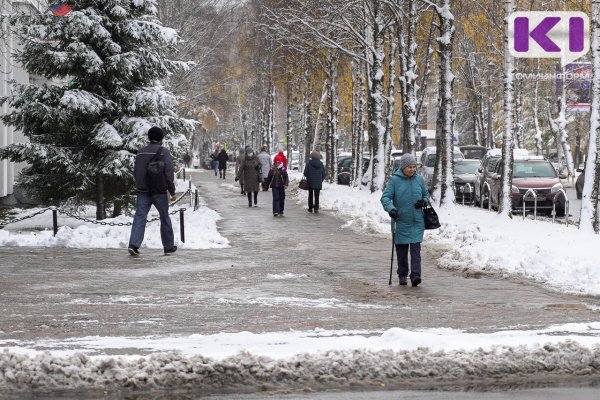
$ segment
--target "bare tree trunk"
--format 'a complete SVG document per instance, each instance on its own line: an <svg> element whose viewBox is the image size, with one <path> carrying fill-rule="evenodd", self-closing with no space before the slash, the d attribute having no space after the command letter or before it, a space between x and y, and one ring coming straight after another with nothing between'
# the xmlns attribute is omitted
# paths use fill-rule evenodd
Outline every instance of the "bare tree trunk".
<svg viewBox="0 0 600 400"><path fill-rule="evenodd" d="M416 52L417 48L416 39L417 9L415 0L409 0L408 5L408 18L397 19L398 42L400 58L400 75L399 80L401 93L403 101L402 108L402 121L403 125L402 134L402 151L407 152L414 153L416 138L416 133L418 122L417 115L418 97L417 74ZM403 34L406 30L406 36Z"/></svg>
<svg viewBox="0 0 600 400"><path fill-rule="evenodd" d="M536 151L536 155L541 155L543 147L542 134L539 123L539 78L536 78L535 87L534 101L533 108L534 116L533 114L534 122L535 133ZM540 64L538 58L537 67L537 71L539 74L539 68Z"/></svg>
<svg viewBox="0 0 600 400"><path fill-rule="evenodd" d="M511 194L512 180L513 150L514 145L513 132L514 70L514 62L509 50L509 42L508 17L514 10L513 0L505 0L505 18L504 49L505 53L504 64L505 73L504 82L504 115L505 121L502 148L502 160L503 164L501 180L502 180L502 186L498 210L499 214L504 215L508 217L512 217L512 198Z"/></svg>
<svg viewBox="0 0 600 400"><path fill-rule="evenodd" d="M391 141L392 137L393 121L395 109L395 64L397 45L397 36L392 33L389 37L391 41L389 52L389 59L388 72L389 76L388 81L388 87L386 99L387 104L386 123L385 127L386 129L386 141L384 147L384 151L386 155L391 154L391 149L392 145ZM390 162L386 162L385 176L387 185L387 179L390 175Z"/></svg>
<svg viewBox="0 0 600 400"><path fill-rule="evenodd" d="M440 73L439 102L438 123L437 121L438 136L442 138L441 147L437 154L441 159L440 206L452 205L455 201L453 169L453 135L454 121L453 90L454 76L452 73L452 58L454 29L454 17L450 12L451 0L444 0L444 4L442 8L437 8L440 26L440 37L438 40L440 59Z"/></svg>
<svg viewBox="0 0 600 400"><path fill-rule="evenodd" d="M329 56L328 90L329 94L328 111L327 121L328 129L328 135L326 149L326 168L328 179L330 183L334 182L337 176L337 138L338 134L337 130L338 126L337 90L336 89L337 71L338 55L332 52L331 52Z"/></svg>
<svg viewBox="0 0 600 400"><path fill-rule="evenodd" d="M314 149L322 151L321 144L320 127L320 123L321 117L323 113L323 106L327 100L328 92L328 83L327 78L323 85L322 92L316 117L315 121L314 136L312 141ZM312 151L312 149L308 152Z"/></svg>
<svg viewBox="0 0 600 400"><path fill-rule="evenodd" d="M106 217L106 212L104 198L104 180L102 175L98 173L96 176L96 220L104 220Z"/></svg>
<svg viewBox="0 0 600 400"><path fill-rule="evenodd" d="M585 232L591 232L600 233L600 228L598 206L598 195L600 191L598 180L598 176L600 176L600 164L598 158L600 151L600 0L592 0L592 39L591 48L593 67L592 90L592 102L590 116L590 128L587 157L585 168L585 181L582 193L581 211L579 229Z"/></svg>
<svg viewBox="0 0 600 400"><path fill-rule="evenodd" d="M287 109L286 132L286 147L287 159L290 160L290 165L292 158L292 149L291 145L292 129L292 86L293 85L289 84L287 94Z"/></svg>
<svg viewBox="0 0 600 400"><path fill-rule="evenodd" d="M370 70L370 81L368 105L369 123L369 144L371 155L371 161L370 165L371 173L371 180L370 189L372 192L383 189L385 175L386 155L384 154L385 128L383 124L383 104L384 60L385 56L384 47L384 32L382 3L378 0L371 0L371 11L373 20L372 29L372 66Z"/></svg>

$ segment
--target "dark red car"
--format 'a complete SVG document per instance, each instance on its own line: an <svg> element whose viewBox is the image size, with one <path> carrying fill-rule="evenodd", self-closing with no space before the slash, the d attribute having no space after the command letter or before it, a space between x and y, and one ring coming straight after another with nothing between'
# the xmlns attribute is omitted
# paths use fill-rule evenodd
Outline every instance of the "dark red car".
<svg viewBox="0 0 600 400"><path fill-rule="evenodd" d="M548 214L552 212L555 195L562 189L564 189L558 174L551 163L540 156L532 156L525 159L515 159L512 170L512 186L511 190L512 202L512 208L514 212L518 212L522 210L523 204L523 198L529 189L533 190L537 196L537 208L538 212L544 212ZM490 188L490 199L492 207L497 208L499 204L499 199L501 195L501 179L503 163L499 161L493 174L490 174L488 181ZM563 195L556 198L556 216L564 216L565 212L565 199ZM529 196L525 203L526 210L534 210L534 205L533 197Z"/></svg>

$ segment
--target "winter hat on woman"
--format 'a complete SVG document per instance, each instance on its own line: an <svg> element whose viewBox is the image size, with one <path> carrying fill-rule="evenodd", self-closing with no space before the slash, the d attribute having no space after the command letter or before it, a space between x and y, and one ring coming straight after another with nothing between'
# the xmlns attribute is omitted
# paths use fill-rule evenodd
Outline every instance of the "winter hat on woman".
<svg viewBox="0 0 600 400"><path fill-rule="evenodd" d="M149 129L147 135L148 135L148 139L152 141L159 141L163 139L164 135L163 131L160 127L156 127L156 126Z"/></svg>
<svg viewBox="0 0 600 400"><path fill-rule="evenodd" d="M416 160L411 154L407 153L408 154L403 154L400 158L400 169L403 170L407 167L412 165L416 165Z"/></svg>
<svg viewBox="0 0 600 400"><path fill-rule="evenodd" d="M314 160L319 160L321 159L321 155L320 154L317 150L313 150L310 154L310 158Z"/></svg>
<svg viewBox="0 0 600 400"><path fill-rule="evenodd" d="M253 155L254 153L253 149L249 146L248 147L247 145L245 150L247 155Z"/></svg>
<svg viewBox="0 0 600 400"><path fill-rule="evenodd" d="M238 151L240 152L238 153L245 153L245 148L244 147L240 147Z"/></svg>

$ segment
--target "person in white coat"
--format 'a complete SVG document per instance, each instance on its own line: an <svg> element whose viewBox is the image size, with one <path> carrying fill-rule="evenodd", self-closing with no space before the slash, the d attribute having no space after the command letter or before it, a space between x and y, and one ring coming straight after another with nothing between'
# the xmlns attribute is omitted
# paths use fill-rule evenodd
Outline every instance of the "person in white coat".
<svg viewBox="0 0 600 400"><path fill-rule="evenodd" d="M260 151L257 157L261 166L262 180L261 185L263 191L268 191L269 185L266 179L272 167L272 160L270 155L269 155L267 146L262 146Z"/></svg>

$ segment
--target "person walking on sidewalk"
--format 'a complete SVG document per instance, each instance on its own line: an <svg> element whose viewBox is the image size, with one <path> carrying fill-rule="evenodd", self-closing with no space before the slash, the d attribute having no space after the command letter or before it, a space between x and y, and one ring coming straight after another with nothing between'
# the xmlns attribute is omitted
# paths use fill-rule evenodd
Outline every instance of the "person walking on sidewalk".
<svg viewBox="0 0 600 400"><path fill-rule="evenodd" d="M212 160L212 168L214 171L215 176L217 176L219 164L218 158L220 147L218 144L215 150L210 156Z"/></svg>
<svg viewBox="0 0 600 400"><path fill-rule="evenodd" d="M235 174L236 178L235 179L237 182L239 179L239 183L241 190L241 194L244 195L246 194L244 188L244 184L243 177L240 177L239 171L240 167L240 166L245 156L245 149L244 147L240 147L238 152L238 156L236 157Z"/></svg>
<svg viewBox="0 0 600 400"><path fill-rule="evenodd" d="M424 217L422 208L428 204L429 194L422 175L416 174L416 159L410 154L403 154L400 159L400 164L391 177L381 197L381 203L384 209L395 222L394 242L397 256L398 272L400 285L406 285L409 273L408 254L410 250L410 277L412 286L418 286L421 282L421 244L424 233Z"/></svg>
<svg viewBox="0 0 600 400"><path fill-rule="evenodd" d="M280 159L276 159L271 170L269 172L267 179L272 190L273 204L273 214L275 217L284 215L285 191L288 187L289 181L288 175L286 170L283 166L283 163Z"/></svg>
<svg viewBox="0 0 600 400"><path fill-rule="evenodd" d="M307 179L309 185L308 196L308 212L318 213L320 192L322 188L322 183L325 178L325 168L322 162L320 153L315 149L310 155L311 160L309 162L305 167L303 174Z"/></svg>
<svg viewBox="0 0 600 400"><path fill-rule="evenodd" d="M217 157L219 171L220 179L226 179L226 172L228 157L226 150L223 148L220 152Z"/></svg>
<svg viewBox="0 0 600 400"><path fill-rule="evenodd" d="M142 148L138 152L135 160L134 175L137 190L136 209L132 225L128 248L129 255L138 256L145 232L147 215L152 205L158 210L160 218L160 229L161 239L165 255L175 252L178 248L174 244L174 235L171 220L168 213L169 201L169 194L171 202L175 200L174 169L171 155L168 149L162 146L164 133L160 127L153 127L148 130L148 137L150 144Z"/></svg>
<svg viewBox="0 0 600 400"><path fill-rule="evenodd" d="M263 178L261 183L263 191L268 191L268 185L267 180L268 174L272 167L272 161L270 156L267 150L267 146L262 146L260 153L257 156L261 166L262 178Z"/></svg>
<svg viewBox="0 0 600 400"><path fill-rule="evenodd" d="M244 182L244 190L246 191L248 199L248 206L252 208L252 196L254 201L254 206L257 207L257 200L259 189L259 183L262 178L260 168L260 164L256 155L250 147L246 147L245 156L240 165L237 177L237 179Z"/></svg>

